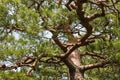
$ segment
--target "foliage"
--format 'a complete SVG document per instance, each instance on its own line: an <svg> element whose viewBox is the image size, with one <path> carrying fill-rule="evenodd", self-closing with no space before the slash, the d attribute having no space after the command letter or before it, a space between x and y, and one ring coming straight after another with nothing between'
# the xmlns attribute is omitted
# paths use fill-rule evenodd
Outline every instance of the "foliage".
<svg viewBox="0 0 120 80"><path fill-rule="evenodd" d="M68 33L64 33L65 29L60 29L64 27L58 25L65 25L69 22L71 24L70 28L77 31L79 27L82 30L77 34L73 34L76 36L80 35L78 34L84 35L86 31L85 28L81 27L79 24L79 20L75 10L69 11L66 7L64 2L63 0L62 6L58 6L56 0L46 0L40 5L39 10L37 3L32 6L31 6L34 2L34 0L0 0L0 64L4 64L11 65L15 64L18 60L24 59L28 56L38 56L39 54L46 53L48 54L48 56L41 59L41 63L39 63L33 72L31 77L26 76L25 74L28 68L29 67L23 67L19 68L16 70L0 71L0 79L3 80L27 80L25 79L34 80L59 80L63 78L68 77L67 67L66 67L63 62L58 65L50 63L44 62L52 56L56 54L62 54L64 51L61 50L59 46L55 44L55 43L52 39L52 33L46 29L46 27L50 29L49 30L53 29L57 30L55 34L59 36L61 41L65 42L71 39L71 35ZM120 62L120 33L119 35L120 29L120 21L118 20L119 14L115 13L112 14L107 14L103 17L101 18L97 18L91 22L90 23L93 27L93 31L92 35L100 34L102 32L108 34L102 35L100 39L96 39L94 43L84 46L79 48L80 53L83 53L85 51L91 51L97 53L102 53L109 56L112 62L109 67L101 68L96 69L85 72L85 78L88 80L119 80L120 76L119 72L120 72L119 64ZM81 62L85 65L86 64L88 64L96 62L99 60L89 56L84 56L86 57L83 57ZM91 10L90 4L87 4L83 6L88 13L88 15L86 12L85 16L87 16L97 11L99 12L98 8L92 9ZM120 10L120 1L116 6L117 9ZM104 25L108 22L110 23L106 26ZM38 1L42 1L40 0L35 0ZM57 60L57 58L54 59Z"/></svg>

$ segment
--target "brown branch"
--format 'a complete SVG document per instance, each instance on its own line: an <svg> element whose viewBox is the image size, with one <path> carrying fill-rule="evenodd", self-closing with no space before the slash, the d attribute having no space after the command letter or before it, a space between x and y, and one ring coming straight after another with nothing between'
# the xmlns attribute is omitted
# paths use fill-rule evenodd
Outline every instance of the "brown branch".
<svg viewBox="0 0 120 80"><path fill-rule="evenodd" d="M52 59L54 60L50 59L45 62L49 63L60 64L61 60L56 60Z"/></svg>
<svg viewBox="0 0 120 80"><path fill-rule="evenodd" d="M83 36L79 42L80 43L75 43L68 51L67 48L63 46L63 45L59 40L55 34L57 34L53 31L51 31L53 34L53 39L57 45L59 45L61 49L65 52L64 58L67 58L74 50L83 45L86 45L90 43L90 42L94 42L89 40L86 41L86 40L92 33L92 27L89 23L89 20L88 22L86 17L84 17L84 13L85 13L83 10L83 5L84 1L82 0L78 0L74 2L76 3L75 4L77 7L76 11L78 16L79 16L79 20L80 20L82 25L84 26L82 27L85 27L87 31L85 35Z"/></svg>
<svg viewBox="0 0 120 80"><path fill-rule="evenodd" d="M65 58L64 59L68 57L73 51L81 46L84 46L90 44L88 43L92 43L96 40L87 40L83 43L80 43L72 45L72 46L64 55L63 54L61 58Z"/></svg>
<svg viewBox="0 0 120 80"><path fill-rule="evenodd" d="M97 13L90 15L86 17L88 21L91 21L99 17L101 17L105 16L104 4L103 3L99 1L98 3L94 3L101 9L102 12L101 13Z"/></svg>
<svg viewBox="0 0 120 80"><path fill-rule="evenodd" d="M48 54L46 53L42 53L36 57L34 56L30 56L23 60L17 60L19 61L15 64L11 66L6 66L5 64L1 65L0 64L0 69L3 70L8 70L17 69L19 67L26 66L31 67L35 67L37 65L38 61L40 61L41 58L48 56ZM59 54L58 56L58 54L54 54L53 57L60 58L60 60L63 56L63 54ZM57 62L57 61L56 60L56 62Z"/></svg>
<svg viewBox="0 0 120 80"><path fill-rule="evenodd" d="M105 60L101 62L96 63L83 66L80 66L80 70L81 69L85 71L91 69L104 67L106 65L110 63L110 60L106 60L108 59Z"/></svg>
<svg viewBox="0 0 120 80"><path fill-rule="evenodd" d="M49 30L52 34L53 35L52 38L57 45L65 52L66 52L66 48L60 41L57 36L58 36L57 31L56 29L50 28L45 26L44 28L47 30Z"/></svg>
<svg viewBox="0 0 120 80"><path fill-rule="evenodd" d="M36 58L31 67L31 68L28 69L27 74L29 77L31 74L32 70L35 70L35 68L38 62L38 58Z"/></svg>
<svg viewBox="0 0 120 80"><path fill-rule="evenodd" d="M95 57L102 59L104 59L108 58L107 55L100 54L92 52L87 52L89 51L85 52L85 54L81 54L81 56L86 56L87 55Z"/></svg>
<svg viewBox="0 0 120 80"><path fill-rule="evenodd" d="M10 29L9 33L10 32L14 30L20 31L23 32L25 31L25 28L20 27L16 24L14 25L9 25L5 27L8 29Z"/></svg>
<svg viewBox="0 0 120 80"><path fill-rule="evenodd" d="M42 58L43 57L47 56L48 55L44 53L40 53L42 54L38 55L38 57L32 57L34 56L30 57L27 57L25 60L17 62L17 63L12 66L7 66L4 64L0 66L0 69L3 70L8 70L17 69L18 67L27 66L31 68L29 69L28 70L27 75L30 75L32 70L34 70L38 62L38 60Z"/></svg>
<svg viewBox="0 0 120 80"><path fill-rule="evenodd" d="M90 52L86 52L86 53L82 55L81 53L81 56L89 55L90 56L96 57L102 59L103 59L103 61L95 63L82 66L80 66L80 69L85 70L83 71L87 70L97 68L103 67L108 64L110 63L110 58L109 60L108 56L100 54Z"/></svg>
<svg viewBox="0 0 120 80"><path fill-rule="evenodd" d="M117 11L118 21L120 21L120 11L117 9L113 0L111 0L112 4L115 10ZM117 2L117 1L116 2ZM120 23L120 22L119 22Z"/></svg>
<svg viewBox="0 0 120 80"><path fill-rule="evenodd" d="M66 48L59 40L57 36L56 37L54 32L52 37L55 43L65 52L66 52Z"/></svg>
<svg viewBox="0 0 120 80"><path fill-rule="evenodd" d="M81 21L82 26L86 28L87 32L86 33L81 39L81 43L84 43L87 38L92 34L92 27L89 23L88 19L84 16L85 12L83 8L83 2L82 1L84 0L77 0L76 3L75 3L78 8L76 10L78 16L80 21Z"/></svg>
<svg viewBox="0 0 120 80"><path fill-rule="evenodd" d="M86 34L82 37L80 41L82 42L80 43L84 43L87 38L92 34L92 27L89 23L85 22L82 23L82 24L86 29L87 30Z"/></svg>
<svg viewBox="0 0 120 80"><path fill-rule="evenodd" d="M110 4L103 3L106 9L107 7L110 11L111 10L116 13L116 10L112 8L114 6L112 5L108 5Z"/></svg>
<svg viewBox="0 0 120 80"><path fill-rule="evenodd" d="M32 4L27 7L30 8L34 6L35 10L39 13L39 9L42 4L45 0L41 0L37 1L38 0L32 0L31 4L32 2Z"/></svg>
<svg viewBox="0 0 120 80"><path fill-rule="evenodd" d="M74 44L72 44L72 47L68 50L67 51L64 56L64 58L67 58L73 51L81 46L88 45L90 43L94 42L94 39L89 40L91 39L88 40L88 38L92 33L92 27L89 23L85 21L86 22L82 21L84 22L81 21L83 26L86 28L87 32L82 38L78 39L78 42Z"/></svg>
<svg viewBox="0 0 120 80"><path fill-rule="evenodd" d="M53 58L50 58L46 60L39 60L39 62L48 63L49 65L49 63L61 65L62 64L60 64L62 60L60 59L61 60L57 60Z"/></svg>
<svg viewBox="0 0 120 80"><path fill-rule="evenodd" d="M7 66L4 64L0 66L0 69L3 70L8 70L17 69L18 65L14 65L9 67L10 66Z"/></svg>
<svg viewBox="0 0 120 80"><path fill-rule="evenodd" d="M33 68L29 68L26 74L27 76L31 76L31 74L34 69Z"/></svg>
<svg viewBox="0 0 120 80"><path fill-rule="evenodd" d="M90 3L98 6L99 9L100 8L102 10L102 13L97 13L87 16L88 20L90 21L95 19L99 17L101 17L105 15L105 11L104 11L104 8L107 8L113 11L118 13L119 16L120 11L115 7L115 4L117 4L118 2L120 2L120 1L113 1L113 0L111 0L111 2L112 4L111 5L110 4L104 3L107 2L106 0L100 0L101 1L93 2L93 1L88 1ZM113 8L110 7L113 7ZM113 9L114 8L114 9Z"/></svg>

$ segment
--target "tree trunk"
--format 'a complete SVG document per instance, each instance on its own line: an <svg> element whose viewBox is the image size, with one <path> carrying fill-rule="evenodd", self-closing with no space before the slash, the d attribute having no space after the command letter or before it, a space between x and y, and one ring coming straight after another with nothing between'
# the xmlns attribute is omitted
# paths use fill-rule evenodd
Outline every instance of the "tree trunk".
<svg viewBox="0 0 120 80"><path fill-rule="evenodd" d="M85 80L84 77L84 71L82 71L77 67L81 65L80 60L80 56L78 50L76 50L72 52L67 59L64 60L64 62L67 66L69 69L69 74L70 78L68 79L73 80Z"/></svg>
<svg viewBox="0 0 120 80"><path fill-rule="evenodd" d="M73 70L69 69L70 79L71 80L85 80L84 77L84 72L81 71L80 73L79 69L75 68L77 69Z"/></svg>

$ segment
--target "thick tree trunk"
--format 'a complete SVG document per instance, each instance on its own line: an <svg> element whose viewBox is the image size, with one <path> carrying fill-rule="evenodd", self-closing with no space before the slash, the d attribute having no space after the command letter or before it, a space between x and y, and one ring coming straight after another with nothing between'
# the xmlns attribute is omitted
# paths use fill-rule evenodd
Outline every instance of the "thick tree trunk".
<svg viewBox="0 0 120 80"><path fill-rule="evenodd" d="M81 71L80 73L79 69L75 68L77 69L73 70L69 69L70 79L71 80L85 80L84 77L84 72Z"/></svg>
<svg viewBox="0 0 120 80"><path fill-rule="evenodd" d="M84 71L82 71L77 67L81 65L80 60L80 56L78 50L76 50L72 52L67 59L64 60L64 62L67 66L69 69L69 74L70 78L68 79L73 80L85 80L84 77Z"/></svg>

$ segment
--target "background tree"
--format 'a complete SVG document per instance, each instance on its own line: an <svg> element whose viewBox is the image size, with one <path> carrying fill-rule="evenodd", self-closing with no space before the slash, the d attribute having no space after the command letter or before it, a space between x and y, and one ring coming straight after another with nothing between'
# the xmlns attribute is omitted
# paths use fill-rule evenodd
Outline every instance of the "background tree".
<svg viewBox="0 0 120 80"><path fill-rule="evenodd" d="M65 1L59 0L5 0L0 0L0 58L0 80L23 80L27 79L32 80L61 80L59 79L68 80L107 80L105 79L114 80L119 80L120 76L119 71L120 73L120 59L119 61L120 55L120 33L119 35L120 27L120 1L118 0L72 0L70 1L64 0Z"/></svg>

